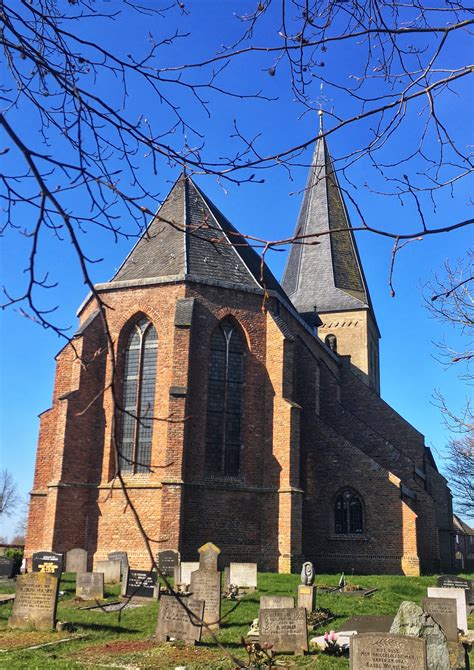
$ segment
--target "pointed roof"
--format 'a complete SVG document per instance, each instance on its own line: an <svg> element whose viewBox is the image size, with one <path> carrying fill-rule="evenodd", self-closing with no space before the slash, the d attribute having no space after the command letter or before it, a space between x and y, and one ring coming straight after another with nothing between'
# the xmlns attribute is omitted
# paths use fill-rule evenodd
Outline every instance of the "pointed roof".
<svg viewBox="0 0 474 670"><path fill-rule="evenodd" d="M145 232L138 241L113 278L111 282L142 280L169 277L191 277L197 279L218 280L255 289L266 289L276 291L288 300L278 282L265 264L263 268L263 283L261 279L261 258L247 241L187 175L183 173L177 180Z"/></svg>
<svg viewBox="0 0 474 670"><path fill-rule="evenodd" d="M317 233L327 233L317 237L309 238L308 242L316 241L316 244L292 244L282 282L282 286L300 314L313 313L315 305L318 313L359 309L369 309L376 324L368 289L342 194L324 137L319 137L316 144L302 205L293 236L305 236Z"/></svg>

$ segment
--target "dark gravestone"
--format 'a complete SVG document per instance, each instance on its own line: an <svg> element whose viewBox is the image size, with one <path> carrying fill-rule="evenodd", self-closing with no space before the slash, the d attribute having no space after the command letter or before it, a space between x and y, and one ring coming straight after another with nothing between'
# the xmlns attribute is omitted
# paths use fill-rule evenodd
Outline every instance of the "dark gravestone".
<svg viewBox="0 0 474 670"><path fill-rule="evenodd" d="M32 572L44 572L52 575L59 579L60 579L63 568L63 555L59 553L44 551L36 552L32 555Z"/></svg>
<svg viewBox="0 0 474 670"><path fill-rule="evenodd" d="M166 641L170 638L184 641L187 644L194 644L200 641L202 628L202 621L204 610L204 601L185 598L182 605L181 601L172 596L163 596L160 600L159 612L157 626L155 636L160 641ZM185 605L189 612L182 606Z"/></svg>
<svg viewBox="0 0 474 670"><path fill-rule="evenodd" d="M162 575L169 577L173 577L174 573L174 569L179 563L180 554L173 550L165 550L158 553L157 557L158 565L159 570Z"/></svg>
<svg viewBox="0 0 474 670"><path fill-rule="evenodd" d="M221 573L215 570L201 569L192 572L190 589L193 599L205 601L204 620L208 627L214 630L219 628L220 624L221 590Z"/></svg>
<svg viewBox="0 0 474 670"><path fill-rule="evenodd" d="M306 615L306 610L303 608L275 608L273 609L260 609L259 614L259 642L261 645L266 643L272 646L272 650L276 652L293 652L297 654L302 654L308 650L308 641Z"/></svg>
<svg viewBox="0 0 474 670"><path fill-rule="evenodd" d="M104 573L100 572L94 572L92 573L78 573L76 580L76 597L86 600L102 600L104 597Z"/></svg>
<svg viewBox="0 0 474 670"><path fill-rule="evenodd" d="M38 572L21 575L17 578L16 594L12 614L9 620L9 626L16 628L34 628L38 630L54 630L56 613L58 590L58 579L50 574Z"/></svg>
<svg viewBox="0 0 474 670"><path fill-rule="evenodd" d="M122 595L128 597L135 597L158 598L159 594L159 586L157 582L157 573L143 570L134 570L128 569L126 574L124 577L124 582L122 588Z"/></svg>
<svg viewBox="0 0 474 670"><path fill-rule="evenodd" d="M467 579L460 577L449 575L442 575L438 577L437 583L438 587L447 588L461 588L466 590L466 594L467 604L474 605L474 589L472 580Z"/></svg>
<svg viewBox="0 0 474 670"><path fill-rule="evenodd" d="M121 560L121 577L123 577L125 573L129 566L128 556L127 552L123 551L115 551L108 554L108 560Z"/></svg>
<svg viewBox="0 0 474 670"><path fill-rule="evenodd" d="M423 610L430 615L443 630L448 641L452 641L457 642L458 638L457 625L457 615L456 600L447 598L436 598L424 597L421 604Z"/></svg>
<svg viewBox="0 0 474 670"><path fill-rule="evenodd" d="M9 559L3 556L0 556L0 578L9 579L13 577L14 573L14 563L13 559Z"/></svg>
<svg viewBox="0 0 474 670"><path fill-rule="evenodd" d="M350 637L350 670L394 670L427 670L426 655L426 643L424 639L402 635L384 635L377 633L364 633Z"/></svg>
<svg viewBox="0 0 474 670"><path fill-rule="evenodd" d="M394 617L393 615L361 615L352 617L343 624L344 631L357 631L357 633L366 633L371 632L384 633L388 633L393 623Z"/></svg>
<svg viewBox="0 0 474 670"><path fill-rule="evenodd" d="M80 548L75 548L66 552L66 565L65 572L72 573L82 573L87 572L87 565L88 561L87 550Z"/></svg>

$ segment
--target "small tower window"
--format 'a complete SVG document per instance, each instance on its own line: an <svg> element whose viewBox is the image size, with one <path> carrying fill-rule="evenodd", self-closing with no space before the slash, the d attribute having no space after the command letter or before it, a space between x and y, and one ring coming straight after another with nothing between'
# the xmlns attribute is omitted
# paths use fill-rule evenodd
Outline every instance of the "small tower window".
<svg viewBox="0 0 474 670"><path fill-rule="evenodd" d="M211 336L210 344L208 372L207 428L206 451L206 466L209 473L216 476L238 476L240 467L241 429L244 389L244 359L245 349L243 339L235 324L228 318L220 323Z"/></svg>
<svg viewBox="0 0 474 670"><path fill-rule="evenodd" d="M151 452L153 428L154 408L158 339L156 330L147 318L142 318L133 327L128 337L125 348L125 357L123 383L123 398L120 421L120 433L119 444L120 468L122 472L140 473L149 471L151 462Z"/></svg>
<svg viewBox="0 0 474 670"><path fill-rule="evenodd" d="M325 338L325 343L332 351L337 353L337 337L333 334L328 334Z"/></svg>
<svg viewBox="0 0 474 670"><path fill-rule="evenodd" d="M363 533L363 510L361 500L359 496L349 489L345 489L338 494L335 505L335 534L359 534Z"/></svg>

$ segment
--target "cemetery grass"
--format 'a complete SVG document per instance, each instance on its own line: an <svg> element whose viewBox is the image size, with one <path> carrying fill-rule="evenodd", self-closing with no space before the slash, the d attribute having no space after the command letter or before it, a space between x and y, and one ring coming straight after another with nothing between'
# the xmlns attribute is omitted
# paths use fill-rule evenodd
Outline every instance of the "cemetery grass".
<svg viewBox="0 0 474 670"><path fill-rule="evenodd" d="M123 611L119 619L118 613L106 613L95 610L80 610L86 603L75 603L75 576L66 574L61 581L57 618L72 625L73 632L50 633L8 630L8 618L12 609L11 604L0 605L0 667L12 670L23 668L62 670L76 668L112 668L173 670L178 665L185 665L188 670L204 670L209 667L218 670L230 670L235 666L222 649L206 636L197 647L186 647L178 643L157 644L152 637L157 622L158 603L148 603L141 607ZM352 576L348 582L362 587L379 589L371 597L341 596L330 594L318 595L317 606L331 609L336 617L331 623L318 629L308 636L319 635L330 629L343 629L344 623L350 616L368 614L395 614L402 600L411 600L420 604L428 586L436 585L436 577L370 576ZM259 590L239 601L222 600L222 626L218 634L219 641L230 652L243 660L246 655L240 644L240 636L245 636L253 619L258 616L259 595L296 595L300 576L258 573ZM314 668L318 670L346 670L350 667L347 659L330 657L312 650L307 656L277 655L289 668ZM337 585L337 575L317 575L317 585ZM106 602L118 601L119 585L106 587ZM0 593L13 592L14 586L0 586ZM51 642L52 644L35 649L26 648ZM474 629L474 617L469 617L469 627Z"/></svg>

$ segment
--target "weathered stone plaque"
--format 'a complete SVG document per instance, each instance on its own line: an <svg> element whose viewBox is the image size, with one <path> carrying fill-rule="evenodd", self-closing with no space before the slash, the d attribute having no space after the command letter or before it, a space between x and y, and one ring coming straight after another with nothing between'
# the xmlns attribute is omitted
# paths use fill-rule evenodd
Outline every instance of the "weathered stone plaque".
<svg viewBox="0 0 474 670"><path fill-rule="evenodd" d="M194 644L200 641L202 629L202 619L204 611L204 601L185 598L182 602L172 596L163 596L160 600L159 612L156 632L156 636L159 641L166 641L171 637L183 641L188 644ZM182 606L185 605L189 612Z"/></svg>
<svg viewBox="0 0 474 670"><path fill-rule="evenodd" d="M94 572L92 573L78 573L76 579L76 597L86 600L102 600L104 597L104 573L100 572Z"/></svg>
<svg viewBox="0 0 474 670"><path fill-rule="evenodd" d="M374 632L383 633L389 633L394 619L394 615L358 615L351 618L343 624L344 630L355 631L358 633Z"/></svg>
<svg viewBox="0 0 474 670"><path fill-rule="evenodd" d="M218 567L218 557L221 551L217 546L210 542L208 542L200 547L198 550L199 556L199 569L203 570L205 569L215 571L217 571Z"/></svg>
<svg viewBox="0 0 474 670"><path fill-rule="evenodd" d="M199 569L199 562L181 562L175 571L174 575L175 584L179 583L181 584L190 585L191 581L191 573Z"/></svg>
<svg viewBox="0 0 474 670"><path fill-rule="evenodd" d="M457 627L465 632L467 631L467 609L465 591L465 589L428 587L427 592L428 597L437 598L452 598L456 599L457 605Z"/></svg>
<svg viewBox="0 0 474 670"><path fill-rule="evenodd" d="M285 596L263 595L260 599L260 609L275 609L290 608L294 608L294 597L290 596Z"/></svg>
<svg viewBox="0 0 474 670"><path fill-rule="evenodd" d="M32 572L44 572L52 575L60 579L63 568L63 558L62 554L53 552L43 551L35 552L32 556Z"/></svg>
<svg viewBox="0 0 474 670"><path fill-rule="evenodd" d="M306 585L300 584L298 587L298 607L303 607L309 613L314 611L316 602L316 589L314 585Z"/></svg>
<svg viewBox="0 0 474 670"><path fill-rule="evenodd" d="M200 569L191 573L191 583L190 588L193 599L205 601L204 616L204 621L208 627L214 630L219 628L220 624L221 590L221 573L216 571L207 569Z"/></svg>
<svg viewBox="0 0 474 670"><path fill-rule="evenodd" d="M66 567L65 571L73 573L80 573L87 572L87 567L88 561L87 550L80 548L74 548L66 553Z"/></svg>
<svg viewBox="0 0 474 670"><path fill-rule="evenodd" d="M230 569L229 580L232 585L251 590L251 589L255 590L257 587L257 563L230 563Z"/></svg>
<svg viewBox="0 0 474 670"><path fill-rule="evenodd" d="M438 598L426 597L422 599L422 609L434 619L443 630L448 641L452 641L456 642L458 640L457 623L457 605L456 600L447 598Z"/></svg>
<svg viewBox="0 0 474 670"><path fill-rule="evenodd" d="M122 584L122 596L132 597L134 596L138 597L157 598L159 597L159 587L157 577L157 573L143 570L134 570L128 569Z"/></svg>
<svg viewBox="0 0 474 670"><path fill-rule="evenodd" d="M0 556L0 578L9 579L13 577L14 573L14 561L3 556Z"/></svg>
<svg viewBox="0 0 474 670"><path fill-rule="evenodd" d="M180 557L179 552L172 550L165 550L159 552L157 556L158 568L162 575L172 577L174 574L174 569L179 563L179 559Z"/></svg>
<svg viewBox="0 0 474 670"><path fill-rule="evenodd" d="M34 628L38 630L47 630L54 629L55 624L59 579L47 573L36 572L18 576L17 580L16 591L12 614L9 620L9 626L16 628Z"/></svg>
<svg viewBox="0 0 474 670"><path fill-rule="evenodd" d="M426 657L426 643L424 639L402 635L384 635L377 633L363 633L350 637L350 670L398 670L427 670Z"/></svg>
<svg viewBox="0 0 474 670"><path fill-rule="evenodd" d="M302 654L308 650L308 639L306 617L306 610L302 608L283 608L279 609L260 609L259 614L259 644L267 643L272 645L272 649L277 652L293 652L297 654Z"/></svg>
<svg viewBox="0 0 474 670"><path fill-rule="evenodd" d="M447 588L461 588L466 590L466 596L468 604L474 604L474 591L473 584L472 580L466 579L461 577L449 575L442 575L438 578L437 583L438 587Z"/></svg>
<svg viewBox="0 0 474 670"><path fill-rule="evenodd" d="M122 565L120 560L105 560L101 561L97 561L95 567L95 572L104 574L104 582L107 584L119 583L121 579L121 569Z"/></svg>
<svg viewBox="0 0 474 670"><path fill-rule="evenodd" d="M115 551L108 554L108 560L121 560L121 576L123 576L129 566L128 556L127 552L123 551Z"/></svg>

